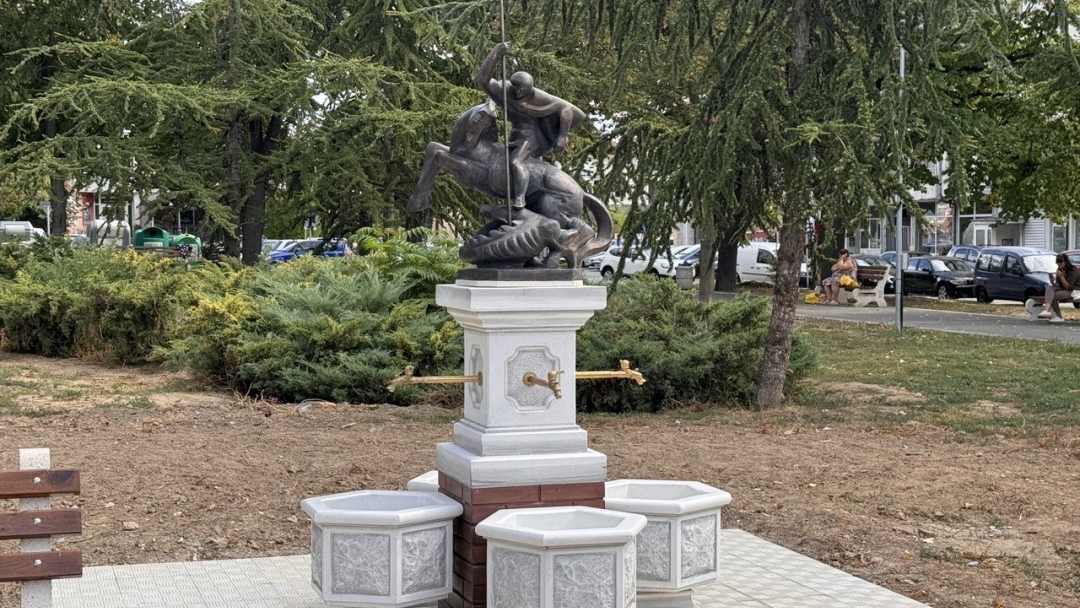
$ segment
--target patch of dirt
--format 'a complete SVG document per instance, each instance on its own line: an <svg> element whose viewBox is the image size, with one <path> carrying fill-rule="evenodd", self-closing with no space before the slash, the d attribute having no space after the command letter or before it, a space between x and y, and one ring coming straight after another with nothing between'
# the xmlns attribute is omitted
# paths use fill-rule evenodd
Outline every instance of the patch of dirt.
<svg viewBox="0 0 1080 608"><path fill-rule="evenodd" d="M842 422L822 426L800 421L801 412L792 410L763 414L744 412L582 417L593 448L608 455L608 478L658 478L699 480L731 492L734 501L724 510L724 526L739 528L935 607L1063 607L1080 605L1080 442L1075 428L1054 429L1038 439L964 437L926 423ZM413 477L434 468L434 445L451 439L452 425L461 412L430 407L337 406L323 402L303 406L266 404L215 393L165 392L104 407L90 407L78 400L51 400L48 405L64 413L46 417L0 416L0 469L15 469L18 447L51 447L53 467L81 469L83 494L53 502L79 506L84 512L84 533L57 544L82 549L87 566L301 554L309 551L309 526L298 504L303 497L367 488L400 489ZM19 357L18 361L83 382L90 377L100 386L139 381L162 387L163 376L152 370L110 369L78 362ZM0 606L15 606L15 586L0 584ZM915 396L889 393L889 400ZM125 522L138 526L125 532Z"/></svg>

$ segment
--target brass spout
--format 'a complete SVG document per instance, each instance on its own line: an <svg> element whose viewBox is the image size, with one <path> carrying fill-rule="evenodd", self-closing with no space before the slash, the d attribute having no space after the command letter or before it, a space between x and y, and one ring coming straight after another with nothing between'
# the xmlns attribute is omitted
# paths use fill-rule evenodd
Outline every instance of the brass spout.
<svg viewBox="0 0 1080 608"><path fill-rule="evenodd" d="M387 385L387 391L394 392L398 387L413 384L458 383L465 383L474 382L479 386L483 386L483 380L482 373L478 373L474 375L450 376L436 376L414 377L414 366L406 366L402 375L395 378Z"/></svg>
<svg viewBox="0 0 1080 608"><path fill-rule="evenodd" d="M575 379L606 379L623 378L633 380L639 385L643 385L646 381L640 372L630 369L630 363L626 360L620 360L620 369L609 371L587 371L575 373Z"/></svg>
<svg viewBox="0 0 1080 608"><path fill-rule="evenodd" d="M547 380L540 379L534 372L527 372L524 374L523 381L526 386L544 386L548 388L553 392L554 396L558 399L562 397L561 385L558 379L559 374L563 373L562 370L552 370L547 372Z"/></svg>

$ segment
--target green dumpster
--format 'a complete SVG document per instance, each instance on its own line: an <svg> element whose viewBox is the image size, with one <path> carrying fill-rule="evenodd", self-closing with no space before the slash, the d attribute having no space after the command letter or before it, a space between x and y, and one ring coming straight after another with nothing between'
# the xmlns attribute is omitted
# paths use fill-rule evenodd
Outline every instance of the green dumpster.
<svg viewBox="0 0 1080 608"><path fill-rule="evenodd" d="M169 246L170 242L170 236L168 232L158 227L147 227L135 231L134 238L134 247L143 247L164 248Z"/></svg>
<svg viewBox="0 0 1080 608"><path fill-rule="evenodd" d="M177 256L186 261L196 261L200 259L201 253L201 238L191 234L181 234L172 236L171 245L177 248Z"/></svg>

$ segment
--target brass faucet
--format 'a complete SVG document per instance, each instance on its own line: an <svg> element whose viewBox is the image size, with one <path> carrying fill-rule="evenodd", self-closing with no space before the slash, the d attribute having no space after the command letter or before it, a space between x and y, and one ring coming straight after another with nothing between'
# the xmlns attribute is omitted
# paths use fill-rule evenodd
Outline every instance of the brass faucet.
<svg viewBox="0 0 1080 608"><path fill-rule="evenodd" d="M646 381L640 372L636 370L631 370L628 360L620 360L620 369L609 371L587 371L575 373L575 379L601 379L624 378L635 381L639 385L643 385Z"/></svg>
<svg viewBox="0 0 1080 608"><path fill-rule="evenodd" d="M562 390L558 378L559 374L564 372L561 370L552 370L547 372L547 379L545 380L538 377L536 373L529 371L524 374L523 381L526 386L544 386L548 388L553 392L554 396L558 399L562 397Z"/></svg>
<svg viewBox="0 0 1080 608"><path fill-rule="evenodd" d="M481 372L474 375L450 376L436 376L414 377L414 366L406 366L403 374L391 380L387 387L388 392L393 392L399 387L411 384L460 383L474 382L479 386L483 386L483 377Z"/></svg>

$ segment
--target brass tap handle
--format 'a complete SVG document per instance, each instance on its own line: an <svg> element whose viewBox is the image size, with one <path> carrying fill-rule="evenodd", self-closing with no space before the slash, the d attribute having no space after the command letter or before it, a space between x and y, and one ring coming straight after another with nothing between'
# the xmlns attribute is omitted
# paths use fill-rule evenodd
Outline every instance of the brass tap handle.
<svg viewBox="0 0 1080 608"><path fill-rule="evenodd" d="M391 380L387 387L388 392L393 392L400 386L405 386L411 384L413 379L414 367L410 365L405 367L403 374Z"/></svg>
<svg viewBox="0 0 1080 608"><path fill-rule="evenodd" d="M626 378L633 380L639 385L645 384L645 380L643 376L639 371L630 369L630 365L628 360L620 360L620 371L626 374Z"/></svg>
<svg viewBox="0 0 1080 608"><path fill-rule="evenodd" d="M543 386L549 388L557 399L562 397L561 385L557 377L564 372L561 370L552 370L547 373L547 380L539 378L536 373L531 371L524 373L523 382L526 386Z"/></svg>
<svg viewBox="0 0 1080 608"><path fill-rule="evenodd" d="M387 386L388 392L394 392L396 388L410 384L463 383L475 382L479 386L483 386L483 379L481 371L474 375L452 376L434 376L414 377L414 366L406 366L403 375L394 378Z"/></svg>

